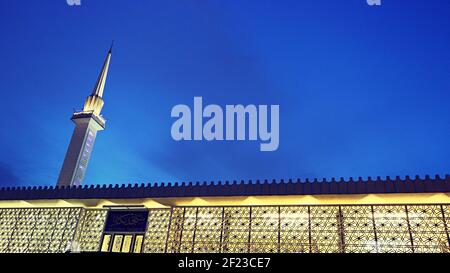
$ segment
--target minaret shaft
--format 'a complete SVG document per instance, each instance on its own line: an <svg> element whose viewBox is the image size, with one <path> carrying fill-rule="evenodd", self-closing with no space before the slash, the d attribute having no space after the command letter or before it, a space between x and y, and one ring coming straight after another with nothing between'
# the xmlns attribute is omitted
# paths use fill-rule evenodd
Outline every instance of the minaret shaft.
<svg viewBox="0 0 450 273"><path fill-rule="evenodd" d="M65 158L58 180L57 186L62 186L81 185L91 156L97 132L105 128L92 117L86 117L84 118L74 118L73 120L76 125Z"/></svg>
<svg viewBox="0 0 450 273"><path fill-rule="evenodd" d="M91 95L87 97L82 111L74 112L71 120L76 124L64 161L57 183L57 186L64 186L81 185L83 181L93 148L97 132L103 130L105 127L105 121L100 113L104 104L104 102L102 98L112 52L111 48L107 55L101 71Z"/></svg>

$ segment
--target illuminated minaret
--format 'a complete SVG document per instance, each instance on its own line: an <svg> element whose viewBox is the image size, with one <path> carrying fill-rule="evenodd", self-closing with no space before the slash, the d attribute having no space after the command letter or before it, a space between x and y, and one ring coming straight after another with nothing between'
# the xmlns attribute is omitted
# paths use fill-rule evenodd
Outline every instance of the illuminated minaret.
<svg viewBox="0 0 450 273"><path fill-rule="evenodd" d="M108 52L100 74L91 95L87 97L82 111L74 112L71 119L76 125L67 151L65 157L63 165L57 182L57 186L81 185L84 178L95 140L97 132L105 129L105 119L100 115L104 102L102 98L109 67L112 51L112 45Z"/></svg>

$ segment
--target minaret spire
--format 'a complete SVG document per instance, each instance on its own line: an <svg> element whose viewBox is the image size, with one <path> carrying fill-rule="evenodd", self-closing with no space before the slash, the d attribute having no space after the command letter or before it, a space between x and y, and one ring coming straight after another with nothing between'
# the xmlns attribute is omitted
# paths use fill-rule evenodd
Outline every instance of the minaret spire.
<svg viewBox="0 0 450 273"><path fill-rule="evenodd" d="M58 180L57 186L64 186L81 185L84 178L95 140L98 131L104 130L106 120L100 115L104 102L102 98L104 90L112 53L112 43L111 45L94 88L90 96L87 97L82 111L75 112L71 119L76 125L64 161Z"/></svg>
<svg viewBox="0 0 450 273"><path fill-rule="evenodd" d="M98 78L94 88L92 92L92 96L98 96L102 98L105 85L109 67L109 65L112 53L112 50L113 42L108 52L101 71Z"/></svg>
<svg viewBox="0 0 450 273"><path fill-rule="evenodd" d="M99 116L102 109L104 103L102 98L106 81L107 76L112 53L112 44L108 52L100 73L94 88L90 96L87 97L83 110L83 112L91 112L98 116Z"/></svg>

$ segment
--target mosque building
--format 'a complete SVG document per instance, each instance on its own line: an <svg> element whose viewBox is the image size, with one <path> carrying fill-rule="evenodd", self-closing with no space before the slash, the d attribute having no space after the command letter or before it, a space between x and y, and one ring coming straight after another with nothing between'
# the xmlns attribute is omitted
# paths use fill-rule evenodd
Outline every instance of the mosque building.
<svg viewBox="0 0 450 273"><path fill-rule="evenodd" d="M87 96L83 109L74 113L71 118L75 127L56 186L32 187L5 187L0 189L0 253L48 253L74 251L90 252L175 253L286 253L389 253L450 252L450 176L440 177L370 178L318 180L276 180L196 182L113 185L82 185L98 131L104 130L106 121L100 113L104 104L103 95L112 53L110 48L91 96Z"/></svg>

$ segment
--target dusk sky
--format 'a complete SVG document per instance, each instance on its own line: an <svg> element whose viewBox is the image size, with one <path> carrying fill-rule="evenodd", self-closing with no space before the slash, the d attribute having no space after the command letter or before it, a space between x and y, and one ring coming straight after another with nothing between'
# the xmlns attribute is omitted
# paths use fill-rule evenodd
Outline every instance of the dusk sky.
<svg viewBox="0 0 450 273"><path fill-rule="evenodd" d="M81 6L68 6L65 0L1 0L0 5L0 101L2 106L0 118L0 186L55 185L74 127L70 119L72 112L80 109L93 88L111 41L115 41L104 97L103 115L107 120L105 131L99 131L84 184L135 183L181 181L222 181L226 180L394 176L450 174L450 0L382 0L382 6L370 6L363 0L266 1L262 0L184 0L168 1L81 0ZM260 152L259 141L174 141L169 133L174 120L170 115L172 107L178 104L193 106L193 96L203 96L203 104L255 104L280 105L280 146L275 152Z"/></svg>

